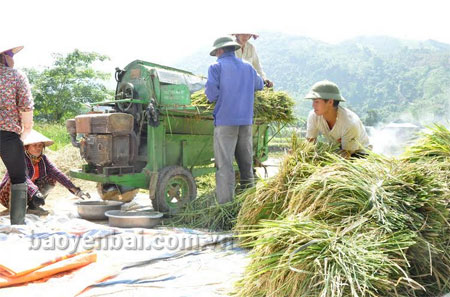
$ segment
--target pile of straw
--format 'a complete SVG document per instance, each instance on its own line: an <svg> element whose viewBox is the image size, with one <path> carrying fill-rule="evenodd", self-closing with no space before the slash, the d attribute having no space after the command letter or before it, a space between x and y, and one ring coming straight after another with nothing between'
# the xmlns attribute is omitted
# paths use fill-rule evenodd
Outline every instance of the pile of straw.
<svg viewBox="0 0 450 297"><path fill-rule="evenodd" d="M172 219L171 224L175 226L180 226L198 229L206 229L212 231L230 231L234 226L237 215L241 207L242 199L237 198L230 202L223 204L218 203L215 197L215 183L214 174L203 176L196 179L198 191L198 197L194 200L184 206L182 210L175 215Z"/></svg>
<svg viewBox="0 0 450 297"><path fill-rule="evenodd" d="M280 91L275 91L272 89L265 88L264 90L255 92L254 109L254 116L255 118L264 122L271 123L285 124L294 123L296 119L293 113L294 101L286 92ZM214 104L209 103L203 89L191 94L191 104L195 106L200 107L206 110L211 110L214 108Z"/></svg>
<svg viewBox="0 0 450 297"><path fill-rule="evenodd" d="M219 204L215 198L214 191L212 191L198 197L190 203L186 204L182 210L173 217L172 224L175 226L180 226L197 229L206 229L210 231L228 231L232 229L235 223L236 217L240 209L241 201L237 199L227 203Z"/></svg>
<svg viewBox="0 0 450 297"><path fill-rule="evenodd" d="M372 154L367 159L345 160L331 153L333 148L315 147L295 140L291 154L284 160L278 176L260 185L251 192L246 192L236 227L245 245L252 248L251 261L242 280L237 284L237 295L246 297L261 296L330 296L338 297L357 296L436 296L450 291L450 215L449 210L450 194L448 176L450 132L441 126L436 126L400 159L388 159ZM429 153L429 146L434 149Z"/></svg>

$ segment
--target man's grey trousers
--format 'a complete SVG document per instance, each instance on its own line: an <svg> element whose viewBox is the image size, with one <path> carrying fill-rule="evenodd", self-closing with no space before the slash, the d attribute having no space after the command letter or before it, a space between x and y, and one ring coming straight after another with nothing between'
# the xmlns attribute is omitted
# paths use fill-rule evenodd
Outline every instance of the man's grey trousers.
<svg viewBox="0 0 450 297"><path fill-rule="evenodd" d="M214 150L216 169L216 195L218 202L222 204L233 200L235 187L235 175L233 167L233 158L235 157L239 168L240 174L241 185L245 186L253 183L253 168L252 129L252 125L246 125L242 126L216 126L214 129Z"/></svg>

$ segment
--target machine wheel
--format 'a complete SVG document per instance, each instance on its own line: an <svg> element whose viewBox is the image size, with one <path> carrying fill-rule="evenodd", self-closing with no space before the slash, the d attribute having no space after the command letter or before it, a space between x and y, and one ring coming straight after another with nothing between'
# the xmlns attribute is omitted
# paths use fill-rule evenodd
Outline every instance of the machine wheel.
<svg viewBox="0 0 450 297"><path fill-rule="evenodd" d="M170 214L174 214L178 212L181 207L186 203L196 198L197 190L195 181L190 171L180 166L170 166L162 169L159 174L155 194L155 198L152 202L153 208L158 211Z"/></svg>
<svg viewBox="0 0 450 297"><path fill-rule="evenodd" d="M109 184L97 183L97 191L102 200L112 200L126 202L133 200L139 191L139 189L134 189L128 190L124 187L113 184Z"/></svg>
<svg viewBox="0 0 450 297"><path fill-rule="evenodd" d="M133 84L129 83L121 83L118 87L117 93L122 95L119 99L130 99L135 98L135 90ZM129 102L125 103L121 102L123 103L116 103L116 108L121 112L128 112L133 105L133 103Z"/></svg>

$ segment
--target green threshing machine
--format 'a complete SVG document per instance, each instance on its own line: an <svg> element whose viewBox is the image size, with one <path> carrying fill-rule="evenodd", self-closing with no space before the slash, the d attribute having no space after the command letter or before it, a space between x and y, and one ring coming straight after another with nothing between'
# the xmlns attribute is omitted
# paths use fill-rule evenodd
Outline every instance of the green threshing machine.
<svg viewBox="0 0 450 297"><path fill-rule="evenodd" d="M194 178L214 171L213 134L214 129L212 112L191 105L191 93L204 88L205 78L182 70L143 61L137 60L126 66L124 70L116 69L117 86L114 100L96 103L104 108L104 112L93 112L77 116L66 123L73 145L80 149L80 154L87 163L79 170L71 170L70 175L77 178L97 182L97 188L102 199L122 199L128 201L132 199L139 189L147 189L154 209L162 212L175 213L181 205L195 198L197 190ZM257 119L253 127L254 161L256 167L268 158L268 138L269 128L267 123L259 123Z"/></svg>

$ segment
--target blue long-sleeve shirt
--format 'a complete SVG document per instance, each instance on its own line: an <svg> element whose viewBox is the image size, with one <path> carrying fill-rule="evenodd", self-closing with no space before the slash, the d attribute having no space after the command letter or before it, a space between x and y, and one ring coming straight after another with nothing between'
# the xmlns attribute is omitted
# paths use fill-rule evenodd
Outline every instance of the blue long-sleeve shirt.
<svg viewBox="0 0 450 297"><path fill-rule="evenodd" d="M213 113L215 126L251 125L253 122L254 91L263 89L263 81L254 69L249 63L243 61L235 56L234 52L228 52L221 55L215 63L211 64L208 70L208 77L205 92L207 97L210 102L216 102L215 108Z"/></svg>

